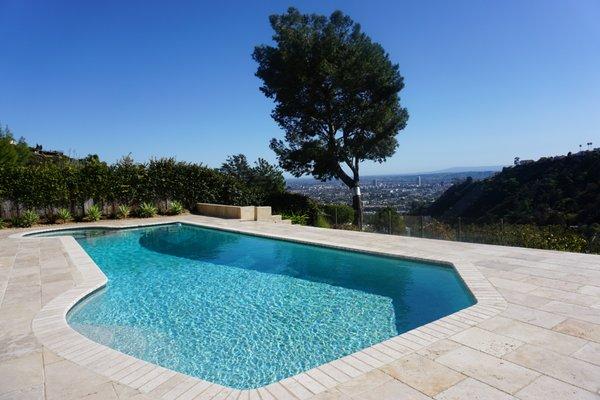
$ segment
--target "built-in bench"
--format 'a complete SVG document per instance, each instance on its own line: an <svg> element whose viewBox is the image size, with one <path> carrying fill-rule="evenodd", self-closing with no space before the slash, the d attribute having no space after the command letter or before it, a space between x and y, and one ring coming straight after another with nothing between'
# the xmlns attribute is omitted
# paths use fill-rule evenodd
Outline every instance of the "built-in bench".
<svg viewBox="0 0 600 400"><path fill-rule="evenodd" d="M206 203L197 203L197 211L199 214L208 216L229 219L237 219L247 221L260 221L291 224L291 221L282 219L281 215L272 215L272 211L270 206L237 206Z"/></svg>

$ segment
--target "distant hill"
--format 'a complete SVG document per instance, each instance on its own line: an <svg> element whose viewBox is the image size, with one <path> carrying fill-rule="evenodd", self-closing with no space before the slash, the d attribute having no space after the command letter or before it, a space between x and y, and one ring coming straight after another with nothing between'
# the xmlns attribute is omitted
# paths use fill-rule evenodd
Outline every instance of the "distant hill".
<svg viewBox="0 0 600 400"><path fill-rule="evenodd" d="M429 174L444 173L454 173L477 172L494 172L501 171L505 166L477 166L475 167L454 167L436 171L429 172Z"/></svg>
<svg viewBox="0 0 600 400"><path fill-rule="evenodd" d="M460 217L477 222L494 222L502 218L511 223L533 223L541 225L559 224L580 225L600 223L600 149L562 156L542 158L534 162L530 161L511 167L506 167L500 172L486 179L477 181L470 179L453 185L433 203L423 210L423 214L428 214L438 218L448 220Z"/></svg>

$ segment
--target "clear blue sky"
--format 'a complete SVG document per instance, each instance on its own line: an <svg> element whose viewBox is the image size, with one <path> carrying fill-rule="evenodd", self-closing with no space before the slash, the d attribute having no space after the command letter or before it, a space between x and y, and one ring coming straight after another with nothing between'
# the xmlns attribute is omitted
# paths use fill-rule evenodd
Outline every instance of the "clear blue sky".
<svg viewBox="0 0 600 400"><path fill-rule="evenodd" d="M29 141L82 156L92 152L111 162L130 152L138 160L166 156L218 166L228 154L246 153L251 160L259 156L275 161L268 146L269 138L283 135L269 116L272 105L260 92L251 55L254 45L270 42L271 32L267 15L284 12L290 4L305 12L329 13L339 8L361 24L365 32L386 48L406 79L401 101L411 114L408 126L399 136L400 146L395 156L383 165L369 164L362 169L366 174L426 171L449 167L509 164L515 156L533 158L575 150L588 140L600 145L600 0L411 1L206 1L173 2L159 1L58 1L0 0L0 120Z"/></svg>

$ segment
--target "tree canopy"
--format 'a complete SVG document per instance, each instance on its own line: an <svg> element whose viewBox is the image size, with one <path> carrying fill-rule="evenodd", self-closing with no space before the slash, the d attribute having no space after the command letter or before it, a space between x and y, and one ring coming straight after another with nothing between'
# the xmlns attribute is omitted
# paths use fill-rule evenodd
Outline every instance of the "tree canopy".
<svg viewBox="0 0 600 400"><path fill-rule="evenodd" d="M381 45L372 41L351 18L337 10L328 17L312 14L303 14L291 7L285 14L270 16L270 23L274 31L275 46L263 45L255 47L253 57L259 65L256 74L262 81L261 91L276 102L271 116L285 132L285 140L272 139L270 145L279 158L280 165L295 176L310 174L320 180L339 179L352 189L359 186L359 164L365 160L382 162L393 155L398 145L396 135L405 127L408 117L406 109L401 107L398 94L404 85L398 65L393 63Z"/></svg>
<svg viewBox="0 0 600 400"><path fill-rule="evenodd" d="M264 193L278 193L285 191L285 180L281 171L276 165L272 165L264 159L260 158L256 161L254 166L250 166L245 154L230 155L220 168L220 172L233 176L252 187L253 187Z"/></svg>
<svg viewBox="0 0 600 400"><path fill-rule="evenodd" d="M600 149L562 156L538 159L538 161L506 168L501 172L487 179L480 181L469 179L454 185L422 212L443 219L451 220L461 217L469 221L481 223L498 221L502 218L509 223L547 225L582 225L600 223Z"/></svg>
<svg viewBox="0 0 600 400"><path fill-rule="evenodd" d="M22 165L26 164L30 157L31 153L29 147L24 139L15 140L12 131L7 127L2 127L0 124L0 165L8 166L17 165Z"/></svg>

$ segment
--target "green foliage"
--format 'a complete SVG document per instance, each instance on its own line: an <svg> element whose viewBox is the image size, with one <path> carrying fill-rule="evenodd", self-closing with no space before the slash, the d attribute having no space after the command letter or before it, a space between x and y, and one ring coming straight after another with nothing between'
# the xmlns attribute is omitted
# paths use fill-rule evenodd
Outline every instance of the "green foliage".
<svg viewBox="0 0 600 400"><path fill-rule="evenodd" d="M258 159L253 167L250 166L244 154L233 155L228 157L225 163L222 164L220 171L226 174L237 178L248 185L248 187L256 191L259 195L267 196L272 193L280 193L285 191L285 180L281 171L277 166L272 165L262 158ZM264 198L257 204L262 204L266 198Z"/></svg>
<svg viewBox="0 0 600 400"><path fill-rule="evenodd" d="M396 210L390 207L386 207L379 210L368 220L369 225L371 225L376 232L388 233L391 234L404 234L406 226L404 219Z"/></svg>
<svg viewBox="0 0 600 400"><path fill-rule="evenodd" d="M198 164L179 162L172 159L153 160L147 164L139 164L127 157L110 166L102 162L94 155L83 160L72 162L59 162L9 166L0 164L0 199L9 200L23 208L44 210L48 219L53 215L53 210L57 208L67 208L82 213L83 205L89 199L100 205L110 203L136 206L143 202L149 202L166 204L170 201L179 201L184 208L193 210L197 202L243 205L259 204L259 200L267 197L264 193L260 193L234 177Z"/></svg>
<svg viewBox="0 0 600 400"><path fill-rule="evenodd" d="M587 242L587 252L600 254L600 223L594 223L589 225L585 225L577 229L577 232L585 238Z"/></svg>
<svg viewBox="0 0 600 400"><path fill-rule="evenodd" d="M119 219L125 219L129 217L131 210L131 209L128 205L122 204L118 206L116 216Z"/></svg>
<svg viewBox="0 0 600 400"><path fill-rule="evenodd" d="M87 212L86 217L88 221L98 221L102 218L102 213L101 209L98 205L94 204L93 205L89 207Z"/></svg>
<svg viewBox="0 0 600 400"><path fill-rule="evenodd" d="M307 196L301 194L286 192L280 193L272 193L268 198L267 202L272 208L273 213L277 214L288 215L294 214L299 215L305 215L308 217L307 224L311 225L315 225L321 211L317 203Z"/></svg>
<svg viewBox="0 0 600 400"><path fill-rule="evenodd" d="M95 203L101 204L110 199L111 190L109 189L111 185L109 173L109 167L107 163L100 161L97 155L90 155L78 163L77 186L76 198L79 204L83 204L87 199L93 199Z"/></svg>
<svg viewBox="0 0 600 400"><path fill-rule="evenodd" d="M313 226L323 228L331 228L331 225L329 221L326 217L322 212L319 212L316 217L313 223Z"/></svg>
<svg viewBox="0 0 600 400"><path fill-rule="evenodd" d="M325 216L332 225L336 225L351 224L354 219L354 209L348 205L344 204L327 204L322 206Z"/></svg>
<svg viewBox="0 0 600 400"><path fill-rule="evenodd" d="M299 214L292 212L288 213L283 213L281 218L291 220L291 224L307 225L309 218L307 214Z"/></svg>
<svg viewBox="0 0 600 400"><path fill-rule="evenodd" d="M38 213L33 210L27 210L19 216L15 217L12 221L12 225L16 227L31 227L39 222L39 217Z"/></svg>
<svg viewBox="0 0 600 400"><path fill-rule="evenodd" d="M111 183L110 200L126 205L135 203L147 194L144 186L147 180L147 170L145 165L136 163L130 156L125 156L110 167L110 179Z"/></svg>
<svg viewBox="0 0 600 400"><path fill-rule="evenodd" d="M0 165L5 166L25 165L31 156L31 151L23 138L16 141L12 133L8 127L3 127L0 124Z"/></svg>
<svg viewBox="0 0 600 400"><path fill-rule="evenodd" d="M228 156L225 162L221 166L220 171L228 175L234 176L243 181L248 182L252 179L254 173L251 166L249 164L245 155L243 154L237 154Z"/></svg>
<svg viewBox="0 0 600 400"><path fill-rule="evenodd" d="M246 205L257 204L257 196L256 191L250 189L245 183L234 177L200 165L182 162L178 162L173 159L164 159L152 160L145 168L145 176L137 190L137 195L134 202L161 202L165 204L170 200L180 201L185 208L192 210L197 202L215 203L237 205Z"/></svg>
<svg viewBox="0 0 600 400"><path fill-rule="evenodd" d="M41 165L19 166L19 165L11 167L4 166L0 167L0 181L9 182L4 188L0 194L4 199L8 199L19 203L22 207L36 209L46 208L50 214L52 207L63 205L66 198L66 188L65 183L61 176L60 166L53 164L39 164Z"/></svg>
<svg viewBox="0 0 600 400"><path fill-rule="evenodd" d="M581 231L575 228L555 225L539 226L531 224L509 224L495 223L483 224L479 223L459 224L451 224L428 217L424 217L421 223L420 217L405 216L405 220L410 228L411 235L444 240L458 240L468 242L523 247L553 250L579 252L591 252L600 253L600 248L594 247L593 238L593 233Z"/></svg>
<svg viewBox="0 0 600 400"><path fill-rule="evenodd" d="M178 215L182 213L183 213L184 209L182 204L180 202L176 201L172 201L170 204L168 212L171 215Z"/></svg>
<svg viewBox="0 0 600 400"><path fill-rule="evenodd" d="M474 181L470 179L452 186L436 201L422 212L450 222L460 216L470 222L484 223L497 222L502 218L508 223L521 224L580 226L600 223L600 149L550 158L543 158L535 162L506 168L502 172L482 181Z"/></svg>
<svg viewBox="0 0 600 400"><path fill-rule="evenodd" d="M59 223L64 223L69 222L72 218L72 216L69 210L65 208L59 208L56 214L56 221Z"/></svg>
<svg viewBox="0 0 600 400"><path fill-rule="evenodd" d="M359 184L359 164L365 160L382 162L394 154L398 144L396 136L405 126L408 119L407 110L401 107L398 94L405 87L397 65L392 63L382 46L372 41L351 18L337 10L328 17L312 14L301 14L296 8L289 8L286 14L270 16L270 23L274 33L273 40L276 46L264 45L254 47L253 58L258 64L256 76L262 80L261 91L276 104L271 116L285 132L285 141L272 139L270 145L278 157L280 166L295 176L310 174L324 181L331 178L340 179L351 189Z"/></svg>
<svg viewBox="0 0 600 400"><path fill-rule="evenodd" d="M157 207L153 204L148 202L143 202L145 203L140 204L139 208L137 211L137 215L142 218L148 218L153 217L157 215L158 211Z"/></svg>
<svg viewBox="0 0 600 400"><path fill-rule="evenodd" d="M5 223L3 219L1 217L0 220L0 229L6 228L5 227Z"/></svg>
<svg viewBox="0 0 600 400"><path fill-rule="evenodd" d="M469 224L461 228L461 239L467 241L523 247L564 251L581 252L586 250L588 244L585 238L583 237L574 230L564 226L549 225L543 226L516 224Z"/></svg>

